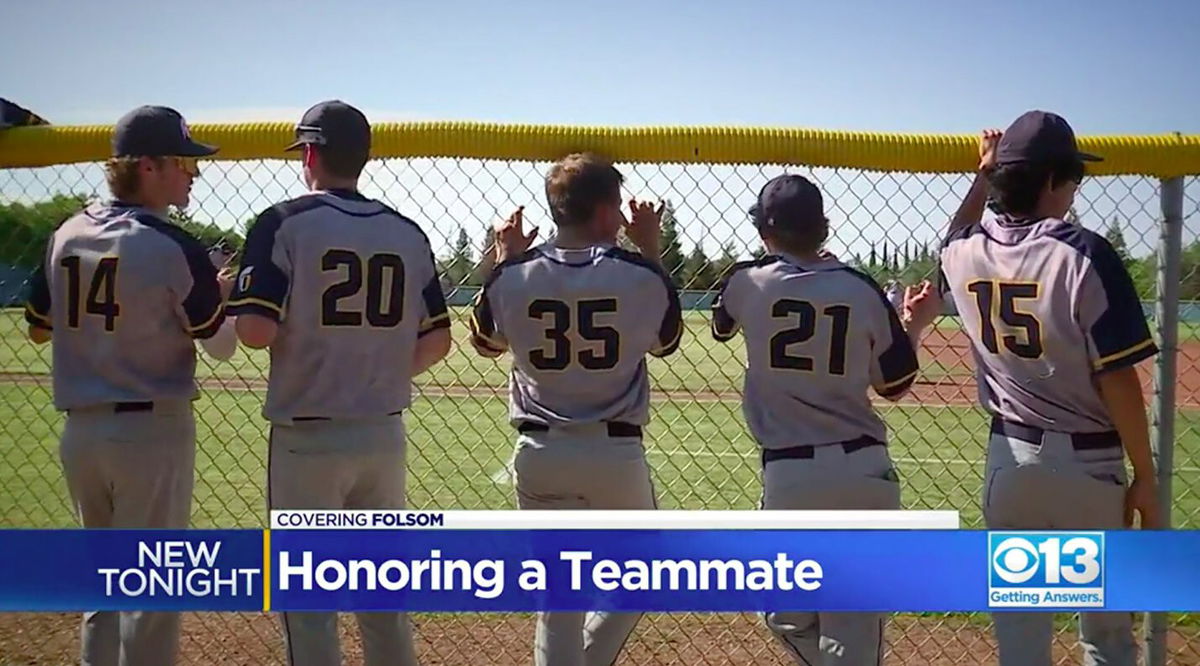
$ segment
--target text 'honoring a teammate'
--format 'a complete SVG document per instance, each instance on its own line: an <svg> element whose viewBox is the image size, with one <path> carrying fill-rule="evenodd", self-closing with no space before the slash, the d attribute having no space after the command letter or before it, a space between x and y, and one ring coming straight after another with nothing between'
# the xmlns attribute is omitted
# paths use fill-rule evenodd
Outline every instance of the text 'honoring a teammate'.
<svg viewBox="0 0 1200 666"><path fill-rule="evenodd" d="M786 553L777 553L773 560L700 559L692 560L673 559L627 560L595 559L591 551L561 551L557 563L569 565L570 590L594 589L604 591L774 591L814 591L820 588L824 574L821 565L812 559L795 560ZM505 561L496 559L471 561L463 559L443 559L440 550L431 550L428 558L419 560L331 559L315 560L311 551L302 551L297 559L287 551L279 552L277 568L279 589L285 591L298 587L302 590L349 591L454 590L471 591L477 598L494 599L504 594L506 582ZM539 559L524 559L515 583L524 591L548 591L547 563Z"/></svg>

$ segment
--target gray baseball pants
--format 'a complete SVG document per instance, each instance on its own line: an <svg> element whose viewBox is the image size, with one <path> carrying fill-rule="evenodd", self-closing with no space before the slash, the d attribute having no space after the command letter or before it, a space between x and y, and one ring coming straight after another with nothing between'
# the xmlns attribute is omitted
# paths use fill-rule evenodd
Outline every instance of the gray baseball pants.
<svg viewBox="0 0 1200 666"><path fill-rule="evenodd" d="M147 528L179 529L188 527L194 482L195 422L190 401L180 400L149 403L111 403L68 411L59 453L71 499L83 527L128 529ZM81 663L85 666L117 666L170 665L176 662L179 642L179 613L169 612L120 612L102 611L84 613L81 628Z"/></svg>
<svg viewBox="0 0 1200 666"><path fill-rule="evenodd" d="M522 433L518 438L514 465L519 508L536 510L557 509L575 510L600 509L614 510L656 509L657 505L641 436L611 436L608 425L601 423ZM641 613L577 612L538 612L533 660L536 666L609 666L614 663L641 617Z"/></svg>
<svg viewBox="0 0 1200 666"><path fill-rule="evenodd" d="M268 462L268 502L271 509L399 509L405 507L405 430L401 414L381 418L349 421L316 420L272 426ZM291 666L340 666L342 662L336 612L288 612L281 613L287 662ZM365 666L416 666L418 662L407 614L392 612L363 612L355 614L362 638Z"/></svg>
<svg viewBox="0 0 1200 666"><path fill-rule="evenodd" d="M1037 430L1015 424L993 424L989 442L983 504L985 521L990 530L1093 530L1122 529L1126 475L1121 444L1117 434L1080 436ZM1054 614L1034 612L995 612L993 616L1001 666L1050 666ZM1132 632L1133 617L1130 613L1080 613L1080 641L1086 666L1136 666L1137 648Z"/></svg>

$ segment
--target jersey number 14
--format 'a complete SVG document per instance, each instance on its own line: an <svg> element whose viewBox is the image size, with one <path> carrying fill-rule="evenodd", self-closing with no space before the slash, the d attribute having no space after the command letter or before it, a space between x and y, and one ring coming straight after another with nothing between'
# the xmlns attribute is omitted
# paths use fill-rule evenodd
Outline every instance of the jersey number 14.
<svg viewBox="0 0 1200 666"><path fill-rule="evenodd" d="M104 317L104 330L110 332L115 330L116 320L120 313L120 307L116 299L116 286L119 261L118 257L104 257L98 261L92 274L85 302L81 303L81 296L83 284L83 269L81 256L66 256L60 260L60 265L66 272L67 301L66 310L68 328L79 329L83 313Z"/></svg>

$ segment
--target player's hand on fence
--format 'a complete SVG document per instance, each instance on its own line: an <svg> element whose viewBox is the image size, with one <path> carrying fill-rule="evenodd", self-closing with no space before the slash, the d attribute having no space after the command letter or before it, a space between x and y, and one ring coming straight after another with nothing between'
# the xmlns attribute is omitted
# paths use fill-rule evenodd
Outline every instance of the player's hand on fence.
<svg viewBox="0 0 1200 666"><path fill-rule="evenodd" d="M220 270L230 265L236 253L234 250L230 249L224 245L220 245L210 249L208 254L210 261L214 267Z"/></svg>
<svg viewBox="0 0 1200 666"><path fill-rule="evenodd" d="M519 255L529 249L537 235L539 229L535 226L526 234L523 228L523 214L524 206L521 206L504 221L494 225L493 230L495 238L496 253L495 258L498 263Z"/></svg>
<svg viewBox="0 0 1200 666"><path fill-rule="evenodd" d="M660 258L661 216L665 206L665 202L660 202L656 208L652 202L639 202L635 199L630 199L629 203L630 211L630 219L625 225L625 232L627 236L640 250L643 256L656 260Z"/></svg>
<svg viewBox="0 0 1200 666"><path fill-rule="evenodd" d="M922 330L930 325L941 314L943 305L940 294L930 281L926 280L919 284L906 286L904 291L903 310L903 317L908 330Z"/></svg>
<svg viewBox="0 0 1200 666"><path fill-rule="evenodd" d="M984 171L994 166L996 157L996 149L1002 136L1002 131L997 129L986 129L981 132L979 147L979 153L980 157L979 170Z"/></svg>
<svg viewBox="0 0 1200 666"><path fill-rule="evenodd" d="M222 267L218 273L217 279L220 292L223 300L228 300L236 281L237 275L236 269L227 265Z"/></svg>
<svg viewBox="0 0 1200 666"><path fill-rule="evenodd" d="M1161 517L1156 482L1153 478L1136 477L1126 490L1124 512L1124 523L1127 528L1132 528L1134 524L1134 517L1135 511L1140 517L1140 529L1159 529L1161 525L1160 521Z"/></svg>

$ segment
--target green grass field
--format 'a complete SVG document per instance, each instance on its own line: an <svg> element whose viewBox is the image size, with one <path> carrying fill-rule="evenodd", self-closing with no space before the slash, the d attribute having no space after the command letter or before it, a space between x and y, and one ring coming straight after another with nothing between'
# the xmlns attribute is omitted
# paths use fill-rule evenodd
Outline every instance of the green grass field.
<svg viewBox="0 0 1200 666"><path fill-rule="evenodd" d="M687 330L679 352L668 359L650 359L649 366L654 387L666 391L694 391L702 393L724 393L740 390L745 353L739 340L725 345L715 342L708 333L708 313L700 311L685 312ZM466 309L454 308L456 344L449 357L420 381L438 386L507 387L507 365L479 358L467 343ZM49 373L49 356L46 351L25 341L25 324L19 310L0 310L0 372ZM264 378L269 363L267 353L240 348L230 363L212 365L202 356L198 373L200 377L243 377L253 379ZM930 381L947 374L964 375L964 368L944 368L935 362L923 368L923 376ZM1200 340L1200 324L1180 324L1180 341ZM945 333L959 330L958 318L946 317L936 322L938 330ZM938 334L931 331L926 340Z"/></svg>
<svg viewBox="0 0 1200 666"><path fill-rule="evenodd" d="M759 499L757 448L747 435L735 392L741 384L742 344L720 345L708 338L704 313L689 313L685 342L678 356L651 362L655 388L673 391L666 399L656 399L647 444L658 494L665 508L754 509ZM465 343L465 326L457 325L456 347L447 362L418 382L423 391L409 412L409 505L422 508L513 508L515 502L506 470L514 435L506 420L506 365L477 357ZM891 404L880 407L890 428L891 450L902 476L906 508L960 510L963 526L980 527L979 497L987 418L975 407ZM266 426L260 414L264 393L233 381L241 390L205 389L196 406L200 428L194 522L197 527L261 526L264 516ZM0 386L0 527L37 527L73 525L57 457L57 442L63 417L53 410L45 378L11 377ZM1200 412L1181 409L1177 426L1174 524L1200 528ZM24 341L16 315L0 317L0 372L39 374L47 372L48 347L36 347ZM262 380L267 363L265 353L240 350L231 364L204 368L201 375ZM447 397L442 388L471 387L471 397Z"/></svg>

